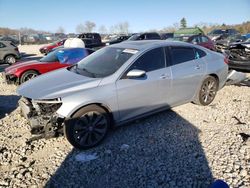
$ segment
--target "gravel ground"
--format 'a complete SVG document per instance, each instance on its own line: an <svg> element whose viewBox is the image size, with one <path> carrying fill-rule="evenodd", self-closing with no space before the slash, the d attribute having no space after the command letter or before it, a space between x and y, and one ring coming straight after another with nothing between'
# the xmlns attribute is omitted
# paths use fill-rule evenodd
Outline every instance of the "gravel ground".
<svg viewBox="0 0 250 188"><path fill-rule="evenodd" d="M190 103L148 117L111 131L102 144L92 149L85 151L74 150L64 137L47 140L43 139L32 142L27 141L31 137L27 121L20 114L20 109L17 105L19 98L15 92L16 86L6 85L0 76L0 187L108 187L204 187L208 187L216 179L221 179L225 181L232 187L250 188L250 138L244 141L240 133L250 134L250 86L225 86L218 94L215 100L210 106L202 107Z"/></svg>

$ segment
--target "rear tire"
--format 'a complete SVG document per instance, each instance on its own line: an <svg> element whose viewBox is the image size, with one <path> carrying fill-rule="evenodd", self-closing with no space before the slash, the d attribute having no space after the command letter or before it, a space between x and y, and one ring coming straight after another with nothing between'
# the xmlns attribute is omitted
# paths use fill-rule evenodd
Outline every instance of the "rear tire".
<svg viewBox="0 0 250 188"><path fill-rule="evenodd" d="M207 76L203 81L199 91L198 92L196 96L194 101L192 101L196 104L204 106L208 105L213 102L214 99L218 90L218 81L215 77L211 76Z"/></svg>
<svg viewBox="0 0 250 188"><path fill-rule="evenodd" d="M99 144L106 136L110 126L110 119L108 113L102 108L96 105L90 105L85 107L84 107L75 113L70 119L65 121L64 129L64 133L67 139L75 148L82 149L86 149L91 148Z"/></svg>
<svg viewBox="0 0 250 188"><path fill-rule="evenodd" d="M5 63L10 64L14 64L16 61L16 59L14 55L7 55L4 60L5 60Z"/></svg>
<svg viewBox="0 0 250 188"><path fill-rule="evenodd" d="M37 72L33 70L29 70L29 71L24 72L20 78L20 82L19 83L21 84L29 80L34 78L39 75L38 72Z"/></svg>

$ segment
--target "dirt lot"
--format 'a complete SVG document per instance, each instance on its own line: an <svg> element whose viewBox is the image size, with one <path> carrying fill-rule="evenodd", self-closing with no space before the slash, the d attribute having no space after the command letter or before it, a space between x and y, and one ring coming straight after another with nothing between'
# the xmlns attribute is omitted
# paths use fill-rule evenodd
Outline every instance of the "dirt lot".
<svg viewBox="0 0 250 188"><path fill-rule="evenodd" d="M86 151L74 150L64 137L54 139L29 142L30 135L28 123L20 114L20 109L17 104L19 97L16 93L16 86L4 84L2 76L0 79L0 187L108 187L207 187L216 179L223 179L232 187L250 188L250 139L243 139L240 133L250 134L250 86L225 86L218 94L214 102L206 108L189 103L129 124L111 131L106 140L99 146ZM35 51L34 46L26 47L27 54L30 48ZM93 160L87 161L91 156Z"/></svg>

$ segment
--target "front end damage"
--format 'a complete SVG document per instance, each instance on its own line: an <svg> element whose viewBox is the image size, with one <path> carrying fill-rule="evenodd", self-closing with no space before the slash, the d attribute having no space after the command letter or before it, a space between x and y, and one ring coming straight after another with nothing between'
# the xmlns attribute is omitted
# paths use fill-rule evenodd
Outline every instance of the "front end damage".
<svg viewBox="0 0 250 188"><path fill-rule="evenodd" d="M56 111L61 107L62 103L60 99L42 100L34 100L22 97L19 102L21 109L22 115L28 120L31 127L31 133L33 136L31 140L36 140L42 138L50 138L57 137L63 134L63 126L64 118L60 117L56 114Z"/></svg>

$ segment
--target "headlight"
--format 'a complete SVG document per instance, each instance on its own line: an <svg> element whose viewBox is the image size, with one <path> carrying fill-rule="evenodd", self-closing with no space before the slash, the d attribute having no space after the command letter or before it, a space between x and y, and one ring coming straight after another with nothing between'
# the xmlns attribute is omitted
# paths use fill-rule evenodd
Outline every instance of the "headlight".
<svg viewBox="0 0 250 188"><path fill-rule="evenodd" d="M38 100L32 99L32 103L52 103L50 104L55 103L62 103L61 98L58 98L54 99L36 99Z"/></svg>
<svg viewBox="0 0 250 188"><path fill-rule="evenodd" d="M62 102L60 98L55 98L57 99L46 99L36 100L32 100L32 104L34 108L35 108L39 115L50 115L54 113L61 107L62 103Z"/></svg>

